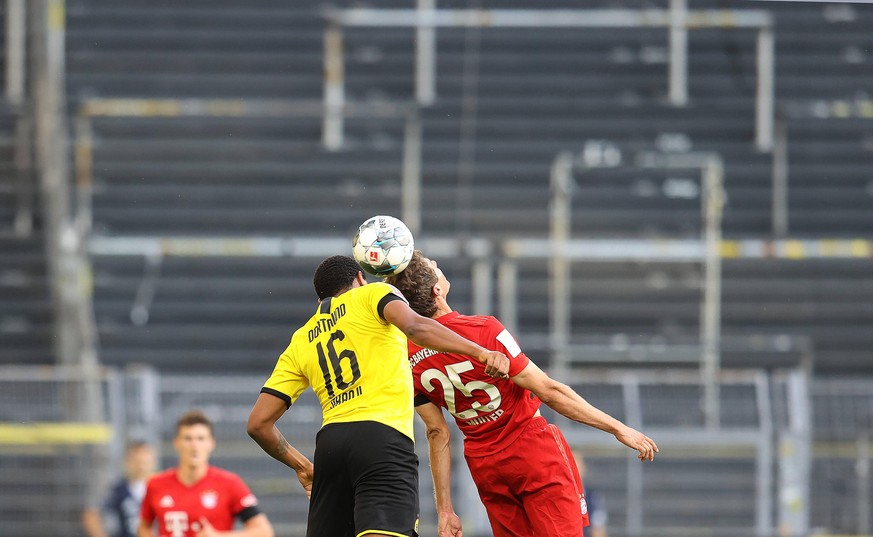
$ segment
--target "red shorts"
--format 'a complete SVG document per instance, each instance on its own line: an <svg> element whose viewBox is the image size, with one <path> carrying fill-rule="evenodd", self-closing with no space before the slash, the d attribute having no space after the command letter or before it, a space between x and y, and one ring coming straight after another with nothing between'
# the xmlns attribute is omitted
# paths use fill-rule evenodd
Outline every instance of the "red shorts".
<svg viewBox="0 0 873 537"><path fill-rule="evenodd" d="M482 457L466 457L472 476L488 514L494 537L581 537L588 518L580 475L568 444L559 429L541 417L534 417L524 432L507 448L495 454Z"/></svg>

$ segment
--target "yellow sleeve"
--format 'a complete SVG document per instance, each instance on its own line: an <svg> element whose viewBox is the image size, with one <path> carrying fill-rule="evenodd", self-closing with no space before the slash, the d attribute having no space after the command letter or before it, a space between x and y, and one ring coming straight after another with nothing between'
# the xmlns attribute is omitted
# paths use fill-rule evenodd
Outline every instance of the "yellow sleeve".
<svg viewBox="0 0 873 537"><path fill-rule="evenodd" d="M382 316L382 311L385 305L392 300L398 299L408 303L408 302L399 290L394 286L384 282L375 282L366 285L368 293L367 298L369 307L379 321L383 323L386 322Z"/></svg>
<svg viewBox="0 0 873 537"><path fill-rule="evenodd" d="M309 385L309 380L305 377L293 358L293 341L292 344L281 354L271 375L262 388L260 393L267 393L275 396L283 400L287 406L291 405Z"/></svg>

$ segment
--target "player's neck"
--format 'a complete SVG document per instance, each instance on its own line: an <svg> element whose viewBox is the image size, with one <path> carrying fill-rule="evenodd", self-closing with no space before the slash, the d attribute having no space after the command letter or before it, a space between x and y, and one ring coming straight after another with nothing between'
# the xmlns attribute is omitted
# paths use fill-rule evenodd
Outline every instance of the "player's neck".
<svg viewBox="0 0 873 537"><path fill-rule="evenodd" d="M205 477L208 472L209 466L207 465L199 465L193 466L180 464L180 465L177 469L177 477L179 481L187 486L193 485Z"/></svg>
<svg viewBox="0 0 873 537"><path fill-rule="evenodd" d="M437 310L432 317L434 319L441 317L445 315L453 312L452 308L449 306L445 300L437 300L436 302L437 306Z"/></svg>
<svg viewBox="0 0 873 537"><path fill-rule="evenodd" d="M359 287L359 285L357 286L353 285L353 286L348 287L341 290L337 292L332 296L334 297L338 297L343 294L357 287Z"/></svg>

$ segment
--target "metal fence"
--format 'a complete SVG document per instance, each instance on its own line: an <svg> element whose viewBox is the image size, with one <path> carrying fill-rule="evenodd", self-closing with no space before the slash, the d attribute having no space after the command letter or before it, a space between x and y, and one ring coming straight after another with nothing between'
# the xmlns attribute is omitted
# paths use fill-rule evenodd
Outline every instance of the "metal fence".
<svg viewBox="0 0 873 537"><path fill-rule="evenodd" d="M813 414L812 466L811 493L814 506L811 524L815 527L837 534L871 535L871 513L873 509L873 483L870 472L871 452L871 433L873 429L873 381L863 378L829 378L817 380L812 386L811 395Z"/></svg>
<svg viewBox="0 0 873 537"><path fill-rule="evenodd" d="M61 368L5 368L1 374L0 466L3 470L0 491L0 518L5 535L81 535L78 523L82 507L98 499L109 480L118 472L122 447L130 439L147 439L159 445L164 468L177 460L170 444L176 418L191 408L203 409L214 421L218 445L212 463L243 475L281 535L303 535L308 501L290 472L263 453L245 434L245 422L267 372L262 375L193 374L158 375L150 368L133 368L120 372L103 370L98 376ZM615 535L665 534L703 530L707 516L720 517L715 529L726 535L765 534L772 528L767 490L773 489L768 425L769 393L764 373L724 379L722 393L732 418L724 420L720 430L708 431L703 427L699 377L694 375L615 372L587 375L573 385L593 403L618 417L651 433L661 444L662 452L657 463L642 465L609 435L559 420L571 442L586 453L591 469L591 483L609 495ZM307 393L278 424L290 442L311 456L322 415L313 394ZM456 503L469 535L489 535L488 526L464 463L456 465ZM422 535L434 534L436 521L425 441L417 445L421 463ZM721 489L731 489L707 509L706 496ZM455 456L462 461L460 443L455 442Z"/></svg>
<svg viewBox="0 0 873 537"><path fill-rule="evenodd" d="M593 404L656 438L662 450L654 464L643 464L609 435L566 420L545 409L546 416L560 425L572 446L586 455L588 470L585 483L605 500L611 536L670 535L749 536L832 534L869 534L872 505L870 431L873 426L873 383L868 379L817 379L811 382L804 370L723 372L720 379L721 419L718 428L707 427L702 402L703 385L696 371L592 370L566 380ZM214 420L218 445L212 463L240 474L253 490L281 536L303 536L308 503L292 473L263 453L245 434L245 423L266 374L233 375L216 373L159 375L152 369L102 370L94 376L70 368L0 367L0 534L17 536L82 535L79 521L82 508L99 500L109 480L118 474L124 443L134 439L149 440L159 447L164 468L176 463L171 443L176 418L188 409L201 408ZM461 455L460 434L455 429L455 502L470 537L490 535L484 512ZM278 424L290 442L311 456L322 416L315 397L308 391ZM417 446L421 462L422 535L436 534L426 443L422 439Z"/></svg>
<svg viewBox="0 0 873 537"><path fill-rule="evenodd" d="M106 372L91 375L73 369L61 368L3 367L0 371L0 526L2 535L20 536L78 535L80 531L78 522L83 507L97 499L109 476L108 470L117 458L112 423L113 409L105 403L112 386L121 380L118 375Z"/></svg>

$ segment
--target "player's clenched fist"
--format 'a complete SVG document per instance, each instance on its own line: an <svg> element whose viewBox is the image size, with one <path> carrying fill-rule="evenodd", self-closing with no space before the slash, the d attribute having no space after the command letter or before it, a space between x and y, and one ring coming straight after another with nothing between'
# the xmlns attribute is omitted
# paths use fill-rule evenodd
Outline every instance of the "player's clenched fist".
<svg viewBox="0 0 873 537"><path fill-rule="evenodd" d="M313 466L310 464L295 471L295 472L299 481L303 487L308 500L311 496L312 485L313 481Z"/></svg>
<svg viewBox="0 0 873 537"><path fill-rule="evenodd" d="M487 350L480 354L478 358L485 366L485 373L492 377L501 378L508 378L509 366L509 358L503 353L496 351L489 351Z"/></svg>
<svg viewBox="0 0 873 537"><path fill-rule="evenodd" d="M438 537L463 537L460 518L453 512L442 512L438 514Z"/></svg>

